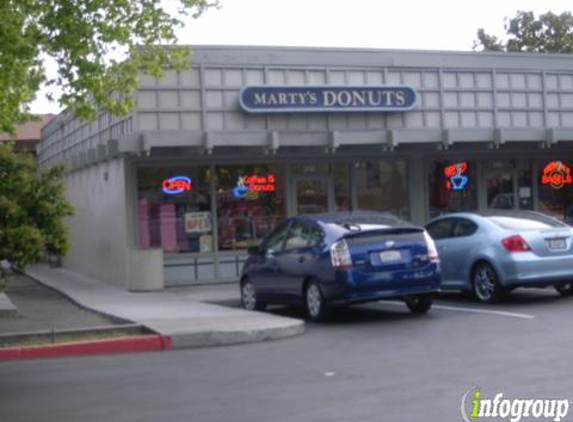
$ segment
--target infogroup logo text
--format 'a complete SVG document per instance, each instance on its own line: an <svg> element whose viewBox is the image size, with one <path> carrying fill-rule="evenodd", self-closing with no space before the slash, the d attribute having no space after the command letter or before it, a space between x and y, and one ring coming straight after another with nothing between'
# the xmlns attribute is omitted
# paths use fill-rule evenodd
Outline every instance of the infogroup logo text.
<svg viewBox="0 0 573 422"><path fill-rule="evenodd" d="M504 398L504 394L501 392L496 393L492 399L483 398L481 388L473 387L463 394L460 408L462 419L466 422L474 422L488 418L491 419L506 420L507 419L511 422L519 422L522 420L543 420L559 422L568 414L570 401L567 399L522 399Z"/></svg>

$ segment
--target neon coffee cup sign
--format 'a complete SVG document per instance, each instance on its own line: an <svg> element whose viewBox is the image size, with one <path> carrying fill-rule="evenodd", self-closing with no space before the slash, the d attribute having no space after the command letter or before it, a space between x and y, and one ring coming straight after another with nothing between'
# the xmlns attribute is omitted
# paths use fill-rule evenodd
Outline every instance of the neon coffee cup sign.
<svg viewBox="0 0 573 422"><path fill-rule="evenodd" d="M447 189L452 190L459 191L463 190L466 186L469 180L468 176L465 173L467 172L468 166L467 162L459 162L445 167L444 172L445 176L449 179L446 182Z"/></svg>

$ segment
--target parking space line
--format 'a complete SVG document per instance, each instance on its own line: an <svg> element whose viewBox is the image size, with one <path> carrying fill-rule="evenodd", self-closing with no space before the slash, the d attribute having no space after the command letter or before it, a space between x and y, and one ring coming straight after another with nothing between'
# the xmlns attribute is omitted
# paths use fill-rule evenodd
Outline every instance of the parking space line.
<svg viewBox="0 0 573 422"><path fill-rule="evenodd" d="M435 305L432 307L436 309L447 310L465 312L474 313L489 314L494 315L511 317L525 319L534 319L535 317L534 315L503 311L488 310L473 308L458 307L441 305Z"/></svg>
<svg viewBox="0 0 573 422"><path fill-rule="evenodd" d="M503 311L491 310L487 310L483 309L451 306L443 305L433 305L432 309L444 310L449 311L455 311L473 313L484 314L517 318L524 319L533 319L536 317L534 315L519 313ZM404 306L404 304L398 302L384 301L379 303L381 303L402 306Z"/></svg>

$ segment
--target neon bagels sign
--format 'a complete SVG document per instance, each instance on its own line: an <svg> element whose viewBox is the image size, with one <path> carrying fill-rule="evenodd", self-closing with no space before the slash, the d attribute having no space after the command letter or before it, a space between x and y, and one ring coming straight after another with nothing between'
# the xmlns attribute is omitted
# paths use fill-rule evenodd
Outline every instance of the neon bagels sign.
<svg viewBox="0 0 573 422"><path fill-rule="evenodd" d="M162 183L162 191L166 194L172 195L179 194L191 190L192 186L191 178L184 176L175 176L170 178L165 179Z"/></svg>
<svg viewBox="0 0 573 422"><path fill-rule="evenodd" d="M543 171L541 183L544 185L549 185L555 189L560 189L569 184L573 182L571 174L571 169L561 161L557 160L549 163L543 168Z"/></svg>

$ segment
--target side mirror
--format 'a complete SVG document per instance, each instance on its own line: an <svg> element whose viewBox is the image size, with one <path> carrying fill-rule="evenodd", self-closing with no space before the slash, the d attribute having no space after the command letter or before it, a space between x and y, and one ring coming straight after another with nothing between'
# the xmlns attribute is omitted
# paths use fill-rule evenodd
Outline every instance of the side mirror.
<svg viewBox="0 0 573 422"><path fill-rule="evenodd" d="M247 253L250 255L258 255L260 253L260 249L259 246L250 246L249 248L248 246Z"/></svg>

